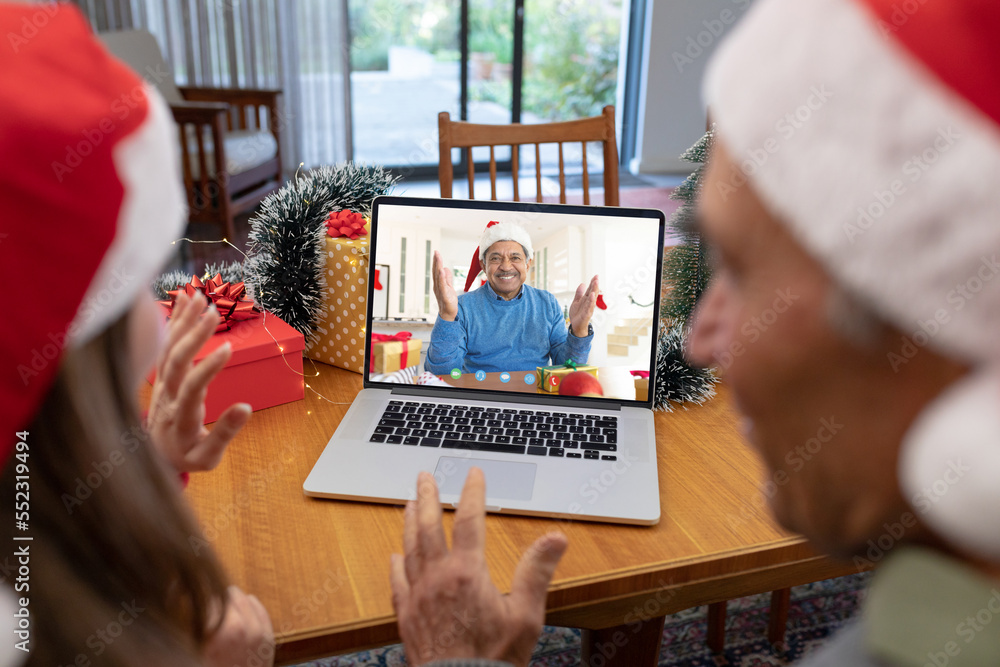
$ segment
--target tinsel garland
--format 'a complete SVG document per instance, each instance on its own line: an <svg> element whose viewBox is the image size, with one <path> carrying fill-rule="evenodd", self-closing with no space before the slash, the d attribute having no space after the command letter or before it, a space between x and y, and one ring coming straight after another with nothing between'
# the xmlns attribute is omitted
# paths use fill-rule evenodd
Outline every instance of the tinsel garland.
<svg viewBox="0 0 1000 667"><path fill-rule="evenodd" d="M191 274L181 270L175 270L166 273L155 279L151 286L157 300L169 300L168 292L180 288L191 280ZM244 280L243 264L239 262L223 262L219 263L208 264L200 275L203 280L220 273L225 282L236 283Z"/></svg>
<svg viewBox="0 0 1000 667"><path fill-rule="evenodd" d="M687 323L696 303L709 282L710 270L707 254L699 236L694 229L695 206L705 168L714 137L714 126L695 144L680 156L685 161L702 164L672 193L671 198L682 201L681 205L668 222L671 233L681 241L665 253L662 270L663 285L660 312L661 322L657 341L656 374L654 389L654 409L672 410L674 404L692 402L700 404L715 394L714 385L718 380L713 370L696 368L687 363L683 354L687 332Z"/></svg>
<svg viewBox="0 0 1000 667"><path fill-rule="evenodd" d="M686 338L685 323L674 320L671 324L663 323L657 342L656 359L656 370L653 401L655 409L672 411L675 403L692 403L701 404L715 395L714 385L718 380L712 370L692 367L684 359L683 351Z"/></svg>
<svg viewBox="0 0 1000 667"><path fill-rule="evenodd" d="M251 218L249 257L244 265L245 279L255 300L266 310L276 315L305 336L307 343L312 342L323 305L327 286L323 268L326 231L325 220L330 212L343 209L358 211L369 217L373 198L389 192L396 179L380 167L348 163L320 167L294 179L263 200L257 213Z"/></svg>

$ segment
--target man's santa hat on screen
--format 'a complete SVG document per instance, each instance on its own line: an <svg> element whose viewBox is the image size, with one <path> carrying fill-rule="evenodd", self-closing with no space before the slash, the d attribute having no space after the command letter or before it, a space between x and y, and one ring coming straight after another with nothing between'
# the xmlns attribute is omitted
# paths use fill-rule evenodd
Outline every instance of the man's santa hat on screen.
<svg viewBox="0 0 1000 667"><path fill-rule="evenodd" d="M87 343L123 315L161 269L183 229L186 213L180 184L175 130L168 107L143 80L104 50L77 9L67 4L46 10L48 23L29 39L3 39L0 48L0 152L5 157L0 167L0 284L7 286L0 340L0 465L7 460L17 436L32 420L56 376L62 350ZM37 4L0 4L0 34L17 37L39 12Z"/></svg>
<svg viewBox="0 0 1000 667"><path fill-rule="evenodd" d="M485 229L472 259L464 290L468 292L475 279L483 269L485 262L485 254L489 247L500 241L513 241L519 243L523 248L526 255L525 259L530 260L534 254L530 236L527 231L521 226L511 222L490 221Z"/></svg>
<svg viewBox="0 0 1000 667"><path fill-rule="evenodd" d="M723 189L750 181L757 194L845 289L908 335L913 350L925 345L973 366L973 372L935 400L913 424L901 453L900 478L905 497L912 498L961 473L962 477L920 518L955 545L989 558L1000 559L1000 212L1000 46L1000 4L994 0L955 0L905 4L889 0L759 0L713 58L706 80L705 94L722 143L738 166ZM885 363L904 364L909 360L902 350Z"/></svg>

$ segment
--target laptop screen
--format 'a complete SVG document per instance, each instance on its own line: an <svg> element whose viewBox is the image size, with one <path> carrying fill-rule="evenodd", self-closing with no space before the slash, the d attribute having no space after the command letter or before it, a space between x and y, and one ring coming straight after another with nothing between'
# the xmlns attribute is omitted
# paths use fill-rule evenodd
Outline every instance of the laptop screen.
<svg viewBox="0 0 1000 667"><path fill-rule="evenodd" d="M373 205L369 277L367 386L419 385L454 390L531 394L543 401L545 396L584 395L600 400L648 404L648 385L654 364L665 215L659 210L379 196Z"/></svg>

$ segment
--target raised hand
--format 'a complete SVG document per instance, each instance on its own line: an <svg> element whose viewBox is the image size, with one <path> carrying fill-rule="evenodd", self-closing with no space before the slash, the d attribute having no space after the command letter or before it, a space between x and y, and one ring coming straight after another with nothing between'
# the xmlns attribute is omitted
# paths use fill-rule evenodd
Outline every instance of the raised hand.
<svg viewBox="0 0 1000 667"><path fill-rule="evenodd" d="M214 333L219 317L214 305L204 312L205 301L199 297L192 298L182 294L176 300L168 327L167 341L157 362L156 374L147 421L147 427L157 449L180 472L210 470L219 463L226 447L251 416L251 406L241 403L235 404L224 411L211 431L204 426L205 410L204 403L208 385L214 377L225 365L232 353L228 343L215 350L197 365L192 365L195 355Z"/></svg>
<svg viewBox="0 0 1000 667"><path fill-rule="evenodd" d="M596 274L587 287L582 282L577 288L574 299L569 309L570 325L573 334L578 337L588 336L589 324L594 311L599 291L598 278Z"/></svg>
<svg viewBox="0 0 1000 667"><path fill-rule="evenodd" d="M219 628L211 637L205 647L205 663L207 667L269 667L274 664L275 644L272 623L266 610L256 597L245 593L235 586L230 586L228 599L225 608L225 615Z"/></svg>
<svg viewBox="0 0 1000 667"><path fill-rule="evenodd" d="M491 581L485 559L485 482L482 471L473 467L467 477L455 516L452 549L448 549L442 524L442 512L437 487L432 476L423 471L418 478L418 499L407 504L403 536L405 556L393 555L391 571L393 601L409 665L419 665L438 659L476 657L507 661L517 665L527 665L542 628L547 590L556 566L568 546L565 535L557 532L541 536L523 555L515 571L509 595L503 595Z"/></svg>
<svg viewBox="0 0 1000 667"><path fill-rule="evenodd" d="M455 321L458 311L457 296L453 282L453 274L450 268L444 266L439 252L435 250L433 261L432 271L433 281L433 291L438 304L439 316L448 321Z"/></svg>

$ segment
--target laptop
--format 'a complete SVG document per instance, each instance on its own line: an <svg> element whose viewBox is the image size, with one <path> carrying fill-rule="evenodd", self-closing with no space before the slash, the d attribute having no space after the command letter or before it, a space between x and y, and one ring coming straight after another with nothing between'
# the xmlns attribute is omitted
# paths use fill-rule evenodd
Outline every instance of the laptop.
<svg viewBox="0 0 1000 667"><path fill-rule="evenodd" d="M643 525L657 524L660 514L655 431L651 408L665 220L660 210L568 205L380 196L374 200L371 221L364 385L303 484L305 494L317 498L397 504L416 498L417 472L428 471L436 478L444 507L455 508L469 468L477 466L485 473L488 512ZM533 252L519 296L535 317L519 319L514 306L494 320L492 283L470 263L486 228L491 221L512 222L528 233ZM597 274L602 297L590 320L590 347L581 353L581 339L573 341L578 358L534 360L525 343L519 348L509 341L535 340L539 331L559 339L578 285L588 283ZM457 319L464 332L456 354L454 321L435 328L437 309L432 272L435 251L454 273L454 288L464 309ZM568 396L545 390L579 366L589 366L599 382L602 395ZM372 354L372 334L421 339L420 351L375 361ZM485 307L485 322L502 321L493 332L472 314ZM538 370L538 366L559 366L556 373Z"/></svg>

